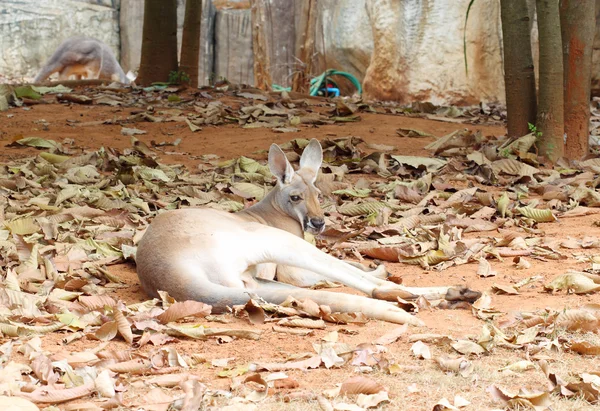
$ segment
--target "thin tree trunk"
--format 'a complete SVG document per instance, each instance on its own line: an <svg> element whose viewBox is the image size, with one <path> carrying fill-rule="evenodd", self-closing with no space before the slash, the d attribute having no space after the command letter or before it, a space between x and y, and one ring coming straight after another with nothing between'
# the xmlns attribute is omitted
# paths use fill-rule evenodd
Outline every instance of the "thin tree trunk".
<svg viewBox="0 0 600 411"><path fill-rule="evenodd" d="M145 85L155 82L160 81L164 82L168 81L170 72L178 70L177 51L177 0L145 0L143 33L141 58L139 74L136 82Z"/></svg>
<svg viewBox="0 0 600 411"><path fill-rule="evenodd" d="M259 4L259 0L250 0L251 7L252 27L252 42L254 58L254 76L255 86L264 90L271 90L272 86L272 80L270 72L270 65L271 67L270 56L267 47L266 33L265 33L264 29L267 25L266 20L267 17L261 12L261 8Z"/></svg>
<svg viewBox="0 0 600 411"><path fill-rule="evenodd" d="M185 14L182 37L182 43L180 65L180 70L188 75L190 80L191 87L198 87L199 70L200 38L202 11L202 0L186 0L186 5Z"/></svg>
<svg viewBox="0 0 600 411"><path fill-rule="evenodd" d="M528 123L536 124L536 94L534 68L533 64L530 41L529 15L526 0L500 0L504 51L504 71L507 109L508 137L521 137L529 132Z"/></svg>
<svg viewBox="0 0 600 411"><path fill-rule="evenodd" d="M537 0L536 4L538 16L539 44L539 99L537 119L537 129L543 134L538 142L539 154L554 162L564 155L564 126L563 69L562 47L559 10L559 0Z"/></svg>
<svg viewBox="0 0 600 411"><path fill-rule="evenodd" d="M566 142L565 155L570 159L580 159L589 152L589 130L592 58L592 48L596 28L595 9L595 0L560 0L560 14L563 49L564 79L564 107Z"/></svg>
<svg viewBox="0 0 600 411"><path fill-rule="evenodd" d="M301 67L294 72L292 83L292 90L297 92L308 93L310 88L309 83L309 79L312 73L313 54L315 49L316 21L317 15L317 5L316 0L305 0L302 4L301 24L298 32L301 33L300 43L298 57Z"/></svg>

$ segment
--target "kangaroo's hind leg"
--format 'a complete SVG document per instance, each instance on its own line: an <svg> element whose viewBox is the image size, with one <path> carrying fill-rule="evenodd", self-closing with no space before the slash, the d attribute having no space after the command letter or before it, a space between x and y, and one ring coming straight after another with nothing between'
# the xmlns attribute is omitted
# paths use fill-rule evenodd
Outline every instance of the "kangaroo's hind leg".
<svg viewBox="0 0 600 411"><path fill-rule="evenodd" d="M311 287L318 283L329 279L322 275L312 271L297 267L286 265L277 265L277 281L278 281L294 285L298 287ZM383 264L379 265L375 270L369 270L361 264L359 263L348 261L343 261L346 263L363 271L364 271L364 277L376 285L385 285L387 282L383 280L387 277L387 272Z"/></svg>
<svg viewBox="0 0 600 411"><path fill-rule="evenodd" d="M309 299L320 305L328 305L333 312L345 312L352 313L359 312L370 318L401 324L409 324L417 326L424 326L424 322L395 305L385 301L375 300L367 297L319 290L309 290L281 283L264 280L258 280L254 288L249 289L245 288L228 287L213 283L205 282L197 282L188 289L189 298L211 304L215 313L225 311L228 306L245 304L254 294L270 303L279 304L283 302L291 296L298 300Z"/></svg>
<svg viewBox="0 0 600 411"><path fill-rule="evenodd" d="M319 250L301 239L283 231L269 227L264 227L259 231L254 231L254 235L260 235L261 242L268 251L262 255L263 260L258 262L269 262L301 268L310 272L315 273L327 280L340 282L347 286L357 289L374 298L395 301L397 297L408 299L414 299L419 296L423 296L428 299L447 299L473 301L481 294L465 288L448 286L438 287L405 287L376 277L362 270L335 258Z"/></svg>

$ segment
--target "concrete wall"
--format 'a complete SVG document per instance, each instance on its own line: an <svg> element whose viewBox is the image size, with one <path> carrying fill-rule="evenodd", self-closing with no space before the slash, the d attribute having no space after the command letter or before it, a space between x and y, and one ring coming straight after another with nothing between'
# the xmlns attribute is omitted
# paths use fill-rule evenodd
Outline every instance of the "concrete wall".
<svg viewBox="0 0 600 411"><path fill-rule="evenodd" d="M111 4L118 5L118 1L114 2L106 0L89 1L61 0L1 0L0 5L0 75L10 78L23 79L31 79L63 40L74 35L86 35L98 38L111 47L118 57L119 46L120 42L118 12ZM106 3L112 6L102 5Z"/></svg>
<svg viewBox="0 0 600 411"><path fill-rule="evenodd" d="M400 101L427 100L437 103L454 104L504 100L502 64L502 44L499 13L499 0L476 1L472 8L467 29L468 77L464 69L462 43L464 16L469 0L319 0L316 4L317 19L312 74L317 75L329 67L349 72L364 82L367 97ZM0 0L0 78L30 80L63 39L75 35L86 35L100 39L110 46L120 60L125 71L138 69L140 58L144 0ZM252 27L248 0L213 0L203 0L203 15L201 41L200 81L205 84L222 77L235 82L253 84ZM266 30L273 82L285 86L289 85L293 72L300 66L296 60L300 26L297 22L302 0L254 0L253 4L272 18ZM594 52L593 84L600 88L600 30L597 30ZM185 0L178 0L178 39L180 43ZM532 43L537 39L534 27Z"/></svg>

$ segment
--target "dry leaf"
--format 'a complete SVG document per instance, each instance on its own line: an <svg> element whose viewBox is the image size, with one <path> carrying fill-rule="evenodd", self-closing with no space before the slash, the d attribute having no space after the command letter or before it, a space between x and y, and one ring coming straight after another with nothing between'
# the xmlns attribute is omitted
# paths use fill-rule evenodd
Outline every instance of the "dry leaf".
<svg viewBox="0 0 600 411"><path fill-rule="evenodd" d="M499 371L504 371L506 370L516 372L523 372L528 370L535 369L535 364L530 361L526 360L522 360L508 365L499 369Z"/></svg>
<svg viewBox="0 0 600 411"><path fill-rule="evenodd" d="M138 405L138 407L142 407L148 411L167 411L175 399L169 395L165 393L159 388L155 388L152 390L143 397L143 402Z"/></svg>
<svg viewBox="0 0 600 411"><path fill-rule="evenodd" d="M389 396L387 391L381 391L374 394L359 394L356 401L358 406L365 408L370 408L379 407L383 403L389 402Z"/></svg>
<svg viewBox="0 0 600 411"><path fill-rule="evenodd" d="M229 357L231 358L226 358L214 359L211 361L211 365L215 367L226 367L230 361L235 360L235 357Z"/></svg>
<svg viewBox="0 0 600 411"><path fill-rule="evenodd" d="M340 367L344 365L346 361L336 353L335 348L328 346L321 349L319 354L320 354L322 360L324 365L328 369L332 367Z"/></svg>
<svg viewBox="0 0 600 411"><path fill-rule="evenodd" d="M181 384L183 390L185 394L181 408L181 411L196 411L202 408L202 402L204 398L204 395L207 389L206 385L199 382L195 380L187 380Z"/></svg>
<svg viewBox="0 0 600 411"><path fill-rule="evenodd" d="M492 269L490 264L485 258L481 258L479 261L479 267L478 265L477 275L481 277L487 277L496 276L497 272L493 270Z"/></svg>
<svg viewBox="0 0 600 411"><path fill-rule="evenodd" d="M341 402L337 402L332 408L336 411L364 411L364 408L354 404L345 403Z"/></svg>
<svg viewBox="0 0 600 411"><path fill-rule="evenodd" d="M380 337L373 342L374 344L383 345L387 345L395 342L406 332L408 328L408 324L405 324L400 327L398 327Z"/></svg>
<svg viewBox="0 0 600 411"><path fill-rule="evenodd" d="M516 344L518 345L522 345L529 344L535 341L536 338L540 332L540 327L538 326L533 326L531 327L526 329L520 333L518 335L516 339Z"/></svg>
<svg viewBox="0 0 600 411"><path fill-rule="evenodd" d="M107 366L108 369L116 373L123 373L138 374L142 373L147 372L152 368L152 364L150 361L142 359L136 359L134 360L126 361L113 364Z"/></svg>
<svg viewBox="0 0 600 411"><path fill-rule="evenodd" d="M454 340L450 337L446 335L438 334L413 334L408 337L408 342L412 342L421 341L427 343L439 345L443 346L450 345Z"/></svg>
<svg viewBox="0 0 600 411"><path fill-rule="evenodd" d="M483 310L492 308L492 300L490 295L484 292L472 305L473 308L479 310Z"/></svg>
<svg viewBox="0 0 600 411"><path fill-rule="evenodd" d="M255 403L263 400L267 397L268 393L268 383L262 378L260 374L256 373L251 375L250 375L245 378L244 383L253 382L261 386L261 390L254 390L245 396L246 399Z"/></svg>
<svg viewBox="0 0 600 411"><path fill-rule="evenodd" d="M312 335L314 332L314 330L308 329L292 328L282 327L278 325L273 325L273 331L275 332L289 334L303 336Z"/></svg>
<svg viewBox="0 0 600 411"><path fill-rule="evenodd" d="M94 336L100 340L107 341L111 340L117 336L118 330L118 326L116 321L109 321L104 324L95 331Z"/></svg>
<svg viewBox="0 0 600 411"><path fill-rule="evenodd" d="M233 329L223 328L207 328L199 324L189 324L181 325L174 323L169 323L168 325L167 333L170 334L180 336L185 336L197 339L206 339L212 336L225 336L248 339L256 340L260 339L262 331L258 330Z"/></svg>
<svg viewBox="0 0 600 411"><path fill-rule="evenodd" d="M145 381L146 385L147 384L155 385L161 387L170 388L178 386L182 383L196 377L191 375L187 373L180 373L178 374L168 374L157 376Z"/></svg>
<svg viewBox="0 0 600 411"><path fill-rule="evenodd" d="M465 355L469 355L473 354L478 355L485 353L486 351L482 346L478 344L471 341L465 340L459 340L451 344L454 349L460 353Z"/></svg>
<svg viewBox="0 0 600 411"><path fill-rule="evenodd" d="M100 373L94 381L96 389L101 396L107 398L111 398L115 396L116 392L115 393L114 383L109 373L109 370L105 369Z"/></svg>
<svg viewBox="0 0 600 411"><path fill-rule="evenodd" d="M257 363L257 370L263 369L270 371L300 370L306 370L311 369L318 368L322 362L321 355L315 355L305 360L292 362L282 363Z"/></svg>
<svg viewBox="0 0 600 411"><path fill-rule="evenodd" d="M188 300L183 302L177 302L172 305L163 313L156 317L161 323L165 324L176 321L182 318L190 316L205 317L211 313L212 307L201 302Z"/></svg>
<svg viewBox="0 0 600 411"><path fill-rule="evenodd" d="M563 274L556 277L548 284L544 286L545 289L552 292L565 289L569 292L572 292L576 294L584 294L600 290L600 284L595 284L593 280L582 274L576 273L566 273L568 274Z"/></svg>
<svg viewBox="0 0 600 411"><path fill-rule="evenodd" d="M4 411L39 411L39 408L33 403L25 398L4 396L5 395L0 395L0 403Z"/></svg>
<svg viewBox="0 0 600 411"><path fill-rule="evenodd" d="M265 312L252 298L245 304L244 309L248 313L248 318L251 324L263 324L265 321Z"/></svg>
<svg viewBox="0 0 600 411"><path fill-rule="evenodd" d="M431 353L428 346L421 341L417 341L411 346L411 350L414 356L415 356L420 359L430 359L432 358Z"/></svg>
<svg viewBox="0 0 600 411"><path fill-rule="evenodd" d="M493 385L488 387L486 391L489 392L493 399L499 402L504 406L514 409L525 407L539 411L543 411L547 409L551 406L550 394L547 392L535 391L531 392L525 389L520 389L518 393L511 392L505 389Z"/></svg>
<svg viewBox="0 0 600 411"><path fill-rule="evenodd" d="M87 383L85 384L74 388L64 389L51 389L43 387L37 389L31 393L22 392L18 395L26 398L35 403L61 403L90 395L94 389L94 383Z"/></svg>
<svg viewBox="0 0 600 411"><path fill-rule="evenodd" d="M519 295L519 293L513 286L494 283L491 287L495 294L498 294Z"/></svg>
<svg viewBox="0 0 600 411"><path fill-rule="evenodd" d="M585 341L578 342L572 342L569 346L569 350L576 352L583 355L600 355L600 345L595 344Z"/></svg>
<svg viewBox="0 0 600 411"><path fill-rule="evenodd" d="M305 318L287 319L287 318L279 321L277 324L281 326L292 327L306 328L313 329L322 329L326 328L326 323L322 320L316 320Z"/></svg>
<svg viewBox="0 0 600 411"><path fill-rule="evenodd" d="M114 308L114 316L117 326L118 331L125 341L130 344L133 342L133 334L129 322L120 309Z"/></svg>
<svg viewBox="0 0 600 411"><path fill-rule="evenodd" d="M495 174L505 173L505 174L522 177L527 176L532 177L540 171L533 167L519 161L511 159L502 159L493 162L491 166Z"/></svg>
<svg viewBox="0 0 600 411"><path fill-rule="evenodd" d="M349 378L343 382L340 388L340 395L363 394L376 394L385 389L382 385L371 379L363 376L354 376Z"/></svg>
<svg viewBox="0 0 600 411"><path fill-rule="evenodd" d="M108 295L97 295L85 296L81 295L83 296L79 296L78 301L90 310L90 311L102 309L106 307L112 307L116 306L116 301Z"/></svg>
<svg viewBox="0 0 600 411"><path fill-rule="evenodd" d="M464 377L471 375L474 369L473 363L469 361L463 357L457 358L453 358L445 356L433 358L443 371L450 371L459 374Z"/></svg>
<svg viewBox="0 0 600 411"><path fill-rule="evenodd" d="M450 410L454 411L459 409L458 407L450 403L446 398L442 398L441 400L437 402L433 409L433 411L441 411Z"/></svg>
<svg viewBox="0 0 600 411"><path fill-rule="evenodd" d="M552 212L552 210L548 209L537 209L529 207L521 207L516 209L520 214L528 218L530 218L538 222L553 222L557 220L556 216Z"/></svg>

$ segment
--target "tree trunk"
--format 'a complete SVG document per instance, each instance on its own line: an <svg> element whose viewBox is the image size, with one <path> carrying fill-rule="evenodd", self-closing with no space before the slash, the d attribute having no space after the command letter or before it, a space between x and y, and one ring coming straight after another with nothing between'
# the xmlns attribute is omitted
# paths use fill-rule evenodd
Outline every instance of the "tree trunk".
<svg viewBox="0 0 600 411"><path fill-rule="evenodd" d="M264 29L268 23L266 21L267 17L262 13L257 0L250 0L252 21L252 42L254 58L254 79L256 87L265 90L271 90L272 86L272 80L269 68L271 67L270 56L267 47L266 33Z"/></svg>
<svg viewBox="0 0 600 411"><path fill-rule="evenodd" d="M306 0L302 3L302 7L300 27L298 31L301 35L298 57L301 66L294 72L292 83L292 90L295 91L308 94L310 87L309 81L312 74L312 70L313 56L315 48L316 22L317 18L317 0Z"/></svg>
<svg viewBox="0 0 600 411"><path fill-rule="evenodd" d="M153 82L159 81L164 82L168 81L170 72L178 70L177 51L177 0L145 0L143 33L141 58L139 74L136 82L143 85L147 85Z"/></svg>
<svg viewBox="0 0 600 411"><path fill-rule="evenodd" d="M180 65L180 71L188 75L191 87L198 87L199 69L200 39L202 8L202 0L186 0L185 16L184 21L182 37L182 43Z"/></svg>
<svg viewBox="0 0 600 411"><path fill-rule="evenodd" d="M592 47L596 28L595 13L595 0L560 0L560 14L563 50L564 78L564 110L566 141L565 155L570 159L577 161L589 153L589 128L592 61Z"/></svg>
<svg viewBox="0 0 600 411"><path fill-rule="evenodd" d="M536 124L536 94L534 69L531 50L529 20L527 4L527 0L500 0L504 53L504 71L507 111L508 137L521 137L529 132L528 123Z"/></svg>
<svg viewBox="0 0 600 411"><path fill-rule="evenodd" d="M564 127L563 70L562 45L560 25L559 6L559 0L537 0L536 4L538 16L539 44L539 101L537 119L537 128L542 134L538 144L539 154L554 162L564 155Z"/></svg>

